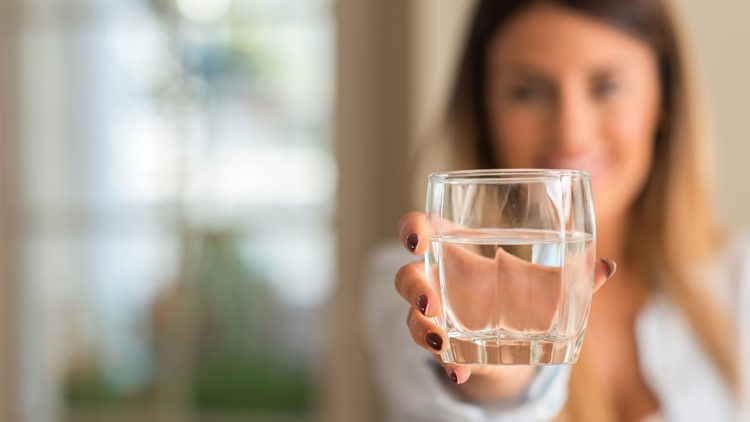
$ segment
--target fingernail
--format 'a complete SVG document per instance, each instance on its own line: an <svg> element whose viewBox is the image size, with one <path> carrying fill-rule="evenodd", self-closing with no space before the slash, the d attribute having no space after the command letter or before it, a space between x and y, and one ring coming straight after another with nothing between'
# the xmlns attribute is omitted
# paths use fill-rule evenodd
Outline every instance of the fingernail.
<svg viewBox="0 0 750 422"><path fill-rule="evenodd" d="M453 370L451 370L449 375L451 379L454 384L458 384L458 378L456 372Z"/></svg>
<svg viewBox="0 0 750 422"><path fill-rule="evenodd" d="M426 315L426 312L429 301L427 296L425 295L420 295L417 299L416 303L419 311L424 315Z"/></svg>
<svg viewBox="0 0 750 422"><path fill-rule="evenodd" d="M418 245L419 241L418 235L415 233L411 233L406 237L406 241L407 245L411 252L415 251Z"/></svg>
<svg viewBox="0 0 750 422"><path fill-rule="evenodd" d="M602 259L603 262L607 265L608 269L608 273L607 277L608 279L612 277L616 272L617 268L617 266L616 262L610 259Z"/></svg>
<svg viewBox="0 0 750 422"><path fill-rule="evenodd" d="M439 351L442 347L443 340L442 339L438 334L434 333L429 333L426 337L426 343L432 348L437 351Z"/></svg>

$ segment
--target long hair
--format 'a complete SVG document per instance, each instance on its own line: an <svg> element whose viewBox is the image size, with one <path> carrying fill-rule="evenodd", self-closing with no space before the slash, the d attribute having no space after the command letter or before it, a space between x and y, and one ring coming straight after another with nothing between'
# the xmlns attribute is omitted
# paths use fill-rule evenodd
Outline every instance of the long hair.
<svg viewBox="0 0 750 422"><path fill-rule="evenodd" d="M686 317L694 333L732 390L738 391L736 340L731 319L714 297L706 280L696 277L696 269L714 255L721 240L711 207L709 162L706 158L707 140L702 126L700 105L686 50L671 9L660 0L545 0L610 24L646 42L656 53L662 101L661 118L654 137L654 157L647 182L631 207L634 224L628 243L628 262L643 264L642 273L653 278ZM459 63L457 77L446 115L451 168L479 168L496 167L485 107L485 64L487 48L493 36L519 12L542 0L481 0L468 27L468 38ZM573 368L568 405L559 420L606 421L615 416L610 399L592 387L593 378L589 376L584 352L578 365ZM592 407L593 395L601 396Z"/></svg>

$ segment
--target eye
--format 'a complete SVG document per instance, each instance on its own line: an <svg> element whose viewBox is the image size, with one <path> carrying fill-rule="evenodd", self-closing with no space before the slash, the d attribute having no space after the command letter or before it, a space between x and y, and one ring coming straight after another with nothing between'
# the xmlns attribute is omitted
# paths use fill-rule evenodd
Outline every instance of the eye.
<svg viewBox="0 0 750 422"><path fill-rule="evenodd" d="M509 91L509 100L516 102L525 103L537 101L543 98L545 94L544 89L538 86L530 85L519 85L512 87Z"/></svg>
<svg viewBox="0 0 750 422"><path fill-rule="evenodd" d="M593 88L593 95L598 98L606 98L611 96L615 94L619 91L620 87L619 83L613 80L606 80L602 81L596 82Z"/></svg>

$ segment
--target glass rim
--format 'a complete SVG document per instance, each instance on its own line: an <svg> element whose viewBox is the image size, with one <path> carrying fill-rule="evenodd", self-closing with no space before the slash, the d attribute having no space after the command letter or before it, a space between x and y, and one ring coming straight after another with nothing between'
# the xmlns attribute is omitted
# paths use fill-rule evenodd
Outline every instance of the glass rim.
<svg viewBox="0 0 750 422"><path fill-rule="evenodd" d="M589 173L581 170L567 169L553 169L526 168L522 169L483 169L436 172L429 174L428 181L461 182L485 182L503 181L512 182L520 179L529 180L545 180L558 179L562 177L578 177L589 179L590 177Z"/></svg>

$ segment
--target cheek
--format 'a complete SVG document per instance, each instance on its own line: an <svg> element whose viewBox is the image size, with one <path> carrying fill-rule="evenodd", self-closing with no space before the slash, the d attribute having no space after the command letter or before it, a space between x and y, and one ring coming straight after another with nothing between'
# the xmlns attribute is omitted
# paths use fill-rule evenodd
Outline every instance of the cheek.
<svg viewBox="0 0 750 422"><path fill-rule="evenodd" d="M609 119L611 123L608 128L609 137L612 141L615 155L621 172L629 173L621 175L636 180L643 180L647 178L653 154L656 114L656 107L634 108L618 110L616 115Z"/></svg>
<svg viewBox="0 0 750 422"><path fill-rule="evenodd" d="M611 170L607 177L594 185L594 194L597 210L597 217L606 220L614 216L622 214L630 207L644 187L650 175L651 164L653 156L656 108L641 108L621 110L614 114L609 116L603 133L611 161Z"/></svg>
<svg viewBox="0 0 750 422"><path fill-rule="evenodd" d="M536 158L542 146L543 134L541 130L544 126L541 121L543 117L531 111L516 111L497 107L495 112L491 115L490 130L494 148L495 162L499 167L520 168L530 168L535 166Z"/></svg>

